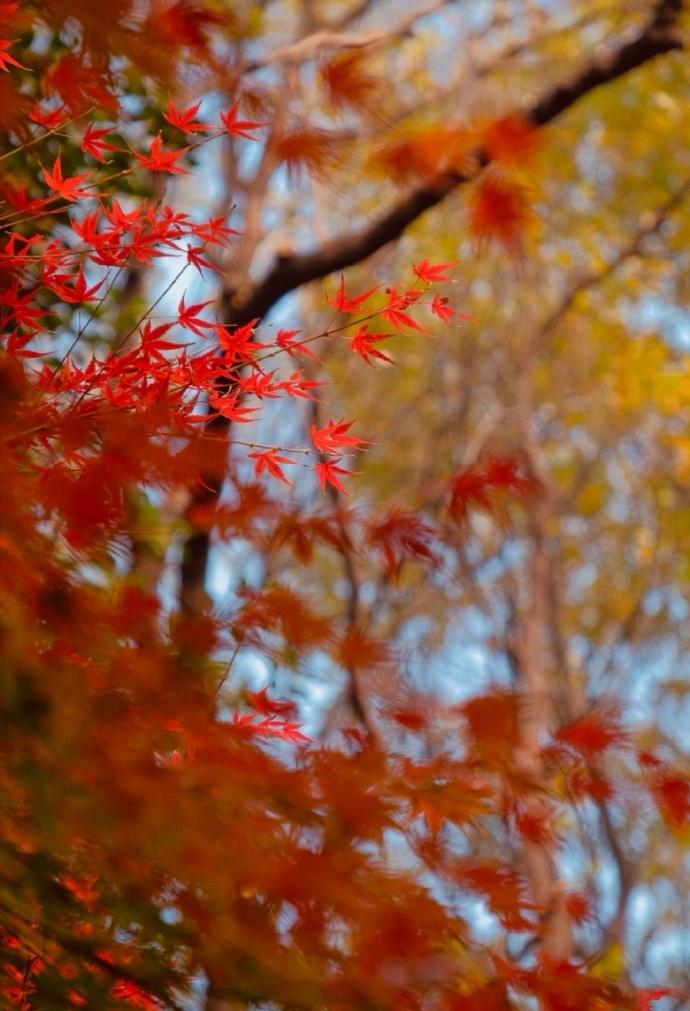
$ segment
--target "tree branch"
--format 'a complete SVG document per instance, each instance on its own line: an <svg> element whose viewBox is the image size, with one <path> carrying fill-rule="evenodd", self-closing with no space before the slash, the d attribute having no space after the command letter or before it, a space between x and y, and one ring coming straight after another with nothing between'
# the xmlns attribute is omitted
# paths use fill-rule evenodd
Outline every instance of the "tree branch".
<svg viewBox="0 0 690 1011"><path fill-rule="evenodd" d="M422 186L408 194L378 219L360 231L331 240L315 252L280 257L244 303L232 313L232 322L243 323L257 317L262 318L286 294L305 284L358 263L401 236L405 230L425 212L437 205L460 185L472 178L471 174L459 172L445 174L438 179L425 181ZM568 81L555 87L531 108L521 111L522 117L538 126L548 124L582 98L604 84L615 80L659 55L680 49L684 46L676 26L684 0L659 0L652 16L638 36L611 53L594 59ZM476 161L480 168L486 166L490 160L484 151L478 151Z"/></svg>
<svg viewBox="0 0 690 1011"><path fill-rule="evenodd" d="M297 255L280 256L262 282L258 284L246 302L233 310L231 322L241 324L255 318L263 318L284 295L305 284L359 263L402 235L406 228L427 210L437 205L461 182L468 178L458 173L449 175L412 192L378 220L359 232L332 240L313 253Z"/></svg>
<svg viewBox="0 0 690 1011"><path fill-rule="evenodd" d="M282 297L305 284L359 263L398 238L426 211L438 205L453 191L471 178L472 174L453 172L425 182L403 198L379 218L361 230L330 241L311 253L279 256L264 278L243 298L237 291L225 290L223 297L225 322L230 325L243 325L256 318L263 319ZM659 55L680 49L683 44L676 24L684 5L682 0L658 0L647 23L637 36L614 51L592 60L565 83L557 85L530 109L521 109L521 115L538 126L545 125L601 85L615 80ZM194 613L207 602L204 583L209 549L209 533L202 532L192 535L185 545L181 579L181 596L183 611ZM198 494L206 501L216 498L220 490L220 480L216 474L201 482ZM487 154L480 150L475 154L478 170L490 163ZM226 431L228 426L224 419L215 419L209 423Z"/></svg>
<svg viewBox="0 0 690 1011"><path fill-rule="evenodd" d="M251 63L244 68L243 73L249 73L277 63L302 63L320 56L329 51L370 49L397 38L411 37L417 22L435 13L452 1L450 0L433 0L412 12L391 29L365 32L360 34L347 32L336 28L324 28L310 34L271 53L261 60Z"/></svg>

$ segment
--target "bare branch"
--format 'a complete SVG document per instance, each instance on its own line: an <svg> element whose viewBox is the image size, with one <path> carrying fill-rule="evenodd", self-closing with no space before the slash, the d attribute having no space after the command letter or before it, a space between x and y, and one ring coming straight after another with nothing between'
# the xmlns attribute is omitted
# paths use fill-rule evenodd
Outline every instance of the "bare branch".
<svg viewBox="0 0 690 1011"><path fill-rule="evenodd" d="M359 33L340 31L330 28L321 29L276 50L261 60L251 63L243 69L243 73L249 73L277 63L301 63L319 56L328 51L369 49L396 39L410 37L417 22L446 6L452 0L430 0L432 1L412 12L391 29Z"/></svg>

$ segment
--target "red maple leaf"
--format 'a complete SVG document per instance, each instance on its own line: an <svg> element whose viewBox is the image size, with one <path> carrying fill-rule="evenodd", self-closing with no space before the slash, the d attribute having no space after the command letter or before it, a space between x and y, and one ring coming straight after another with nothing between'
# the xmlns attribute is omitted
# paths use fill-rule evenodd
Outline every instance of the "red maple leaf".
<svg viewBox="0 0 690 1011"><path fill-rule="evenodd" d="M458 312L450 306L448 297L435 294L430 307L431 312L444 322L448 322L454 317L466 322L473 322L475 318L472 315Z"/></svg>
<svg viewBox="0 0 690 1011"><path fill-rule="evenodd" d="M454 262L449 262L437 264L432 264L426 257L418 263L413 265L413 272L423 281L429 284L448 281L449 277L445 274L445 270L454 265Z"/></svg>
<svg viewBox="0 0 690 1011"><path fill-rule="evenodd" d="M332 460L322 461L316 464L315 468L321 489L324 490L328 484L342 493L348 494L345 488L342 484L339 478L340 475L351 475L357 473L338 466L339 462L339 458Z"/></svg>
<svg viewBox="0 0 690 1011"><path fill-rule="evenodd" d="M451 483L450 513L457 522L462 522L467 518L470 507L480 508L494 515L498 513L500 503L496 496L499 493L509 492L522 497L526 497L536 492L537 484L534 480L519 473L519 463L514 457L490 457L487 461L465 469L456 474Z"/></svg>
<svg viewBox="0 0 690 1011"><path fill-rule="evenodd" d="M142 166L152 171L160 171L172 174L182 174L186 172L184 168L176 164L189 148L184 148L179 150L163 151L161 135L159 133L151 142L148 155L135 153L136 158Z"/></svg>
<svg viewBox="0 0 690 1011"><path fill-rule="evenodd" d="M11 322L18 326L35 329L36 325L46 314L45 310L37 306L34 301L34 291L30 290L21 292L19 282L15 282L0 293L0 307L7 306L11 313L2 320L5 327Z"/></svg>
<svg viewBox="0 0 690 1011"><path fill-rule="evenodd" d="M355 313L359 311L362 305L371 294L378 289L378 285L372 288L360 295L354 298L347 298L345 294L344 279L345 278L341 277L338 290L336 297L328 300L328 304L340 311L346 313Z"/></svg>
<svg viewBox="0 0 690 1011"><path fill-rule="evenodd" d="M111 131L108 127L96 129L93 124L89 124L82 140L81 149L86 153L90 155L100 162L105 162L104 151L118 151L117 147L108 143L101 139Z"/></svg>
<svg viewBox="0 0 690 1011"><path fill-rule="evenodd" d="M222 244L236 235L240 234L238 230L227 227L224 223L227 217L224 214L197 225L191 225L191 231L199 238L207 242L214 244Z"/></svg>
<svg viewBox="0 0 690 1011"><path fill-rule="evenodd" d="M170 98L169 98L163 117L167 122L184 132L190 134L209 131L213 128L207 124L196 122L194 118L200 109L201 101L200 101L183 111L178 110Z"/></svg>
<svg viewBox="0 0 690 1011"><path fill-rule="evenodd" d="M449 301L447 297L442 297L437 294L434 297L431 304L431 312L444 322L448 322L456 315L455 311L448 303Z"/></svg>
<svg viewBox="0 0 690 1011"><path fill-rule="evenodd" d="M243 361L250 361L257 350L268 346L255 340L255 330L259 321L258 317L230 331L225 324L214 324L213 329L221 349L229 356L236 357Z"/></svg>
<svg viewBox="0 0 690 1011"><path fill-rule="evenodd" d="M260 691L253 693L248 693L247 699L250 705L256 710L264 715L293 715L296 710L294 703L287 701L277 700L269 698L268 693L268 688L264 687Z"/></svg>
<svg viewBox="0 0 690 1011"><path fill-rule="evenodd" d="M0 70L7 71L10 65L21 69L29 69L20 63L6 51L13 43L13 40L0 39Z"/></svg>
<svg viewBox="0 0 690 1011"><path fill-rule="evenodd" d="M229 110L220 114L220 118L227 131L232 135L249 140L257 140L250 131L262 128L265 124L257 121L241 120L237 119L238 108L238 104L233 104Z"/></svg>
<svg viewBox="0 0 690 1011"><path fill-rule="evenodd" d="M255 715L247 713L241 715L236 711L233 715L232 726L246 733L276 736L295 743L311 743L312 739L302 733L299 724L276 719L273 715L256 722Z"/></svg>
<svg viewBox="0 0 690 1011"><path fill-rule="evenodd" d="M71 202L78 199L96 195L95 191L88 191L79 185L93 173L89 171L67 178L63 177L60 154L58 155L51 171L44 169L42 171L43 177L48 186L64 199Z"/></svg>
<svg viewBox="0 0 690 1011"><path fill-rule="evenodd" d="M528 192L523 184L506 176L494 173L484 175L479 181L471 197L470 222L472 232L480 240L496 239L503 243L507 248L516 252L520 250L523 234L532 216L528 198Z"/></svg>
<svg viewBox="0 0 690 1011"><path fill-rule="evenodd" d="M46 284L65 302L71 304L77 304L90 301L105 282L105 278L89 287L82 271L73 278L68 275L55 275L45 278ZM66 282L73 281L70 287Z"/></svg>
<svg viewBox="0 0 690 1011"><path fill-rule="evenodd" d="M69 118L69 112L63 104L57 108L49 110L43 110L39 105L35 105L29 114L29 118L34 122L44 127L49 130L53 129Z"/></svg>
<svg viewBox="0 0 690 1011"><path fill-rule="evenodd" d="M306 379L301 374L299 370L294 371L296 372L291 373L287 380L281 382L276 388L284 391L288 395L311 400L316 402L317 398L310 392L317 387L323 385L322 381Z"/></svg>
<svg viewBox="0 0 690 1011"><path fill-rule="evenodd" d="M392 510L382 516L374 518L367 525L366 531L367 543L382 553L387 574L395 579L399 575L405 561L416 561L435 566L439 560L430 546L436 534L433 528L418 515L412 511Z"/></svg>
<svg viewBox="0 0 690 1011"><path fill-rule="evenodd" d="M160 361L164 361L165 359L161 352L167 350L173 350L182 347L183 345L169 341L163 339L164 335L173 327L173 323L162 324L154 328L148 319L144 324L140 331L141 346L144 353Z"/></svg>
<svg viewBox="0 0 690 1011"><path fill-rule="evenodd" d="M189 330L199 337L204 337L203 329L213 328L217 325L211 321L205 320L196 314L208 305L214 300L209 300L187 306L183 295L178 305L178 324Z"/></svg>
<svg viewBox="0 0 690 1011"><path fill-rule="evenodd" d="M389 356L373 346L375 344L390 338L392 334L369 332L365 325L359 327L356 333L350 338L349 343L350 348L366 362L370 364L372 359L376 359L381 360L389 364L394 364L394 360Z"/></svg>
<svg viewBox="0 0 690 1011"><path fill-rule="evenodd" d="M209 396L209 405L220 414L231 421L239 423L246 423L252 420L252 414L259 408L248 406L242 406L238 392L225 394L211 393ZM193 416L189 416L193 420L208 421L208 416L202 415L198 419Z"/></svg>
<svg viewBox="0 0 690 1011"><path fill-rule="evenodd" d="M302 332L300 329L280 329L276 335L276 345L287 352L293 359L298 351L320 362L322 361L305 343L296 341L293 338Z"/></svg>
<svg viewBox="0 0 690 1011"><path fill-rule="evenodd" d="M301 725L293 722L272 720L270 722L270 732L277 736L296 744L309 743L314 743L313 739L306 735L301 730ZM268 721L263 722L268 724Z"/></svg>
<svg viewBox="0 0 690 1011"><path fill-rule="evenodd" d="M202 277L202 266L212 270L216 270L216 268L209 260L205 259L202 255L205 250L205 246L192 246L188 242L186 252L187 262L193 265Z"/></svg>
<svg viewBox="0 0 690 1011"><path fill-rule="evenodd" d="M587 759L591 761L596 759L610 747L625 740L625 734L619 722L617 710L612 705L592 710L568 725L559 729L555 735L556 739L583 755Z"/></svg>
<svg viewBox="0 0 690 1011"><path fill-rule="evenodd" d="M342 448L347 446L357 448L368 441L347 434L354 421L335 423L330 420L327 425L320 429L312 424L310 431L313 444L319 452L329 454L338 453Z"/></svg>
<svg viewBox="0 0 690 1011"><path fill-rule="evenodd" d="M398 331L407 328L423 333L427 331L406 311L419 296L419 292L412 291L401 294L394 287L387 288L388 301L381 311L382 317Z"/></svg>
<svg viewBox="0 0 690 1011"><path fill-rule="evenodd" d="M282 455L281 456L275 448L262 451L255 451L248 454L248 458L255 460L255 467L254 472L257 477L265 471L267 471L279 480L287 484L290 483L284 473L280 465L294 465L295 461Z"/></svg>

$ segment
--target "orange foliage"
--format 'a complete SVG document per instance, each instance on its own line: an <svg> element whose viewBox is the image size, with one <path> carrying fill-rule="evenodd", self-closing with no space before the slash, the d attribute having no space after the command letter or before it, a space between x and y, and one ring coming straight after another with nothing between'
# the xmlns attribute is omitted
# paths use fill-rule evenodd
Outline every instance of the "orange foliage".
<svg viewBox="0 0 690 1011"><path fill-rule="evenodd" d="M377 157L377 163L399 183L405 183L427 178L432 179L447 172L454 172L462 175L471 173L475 164L476 134L466 127L445 125L426 128L402 136L386 144Z"/></svg>
<svg viewBox="0 0 690 1011"><path fill-rule="evenodd" d="M305 171L317 176L321 175L337 162L342 143L328 131L308 126L297 125L278 138L274 146L274 153L277 160L285 164L289 173L293 176Z"/></svg>
<svg viewBox="0 0 690 1011"><path fill-rule="evenodd" d="M543 143L543 134L528 122L516 116L506 116L490 122L478 131L480 142L491 160L526 167L539 151Z"/></svg>
<svg viewBox="0 0 690 1011"><path fill-rule="evenodd" d="M520 251L524 233L532 218L529 195L525 184L495 170L489 170L483 173L473 189L470 202L470 225L472 231L479 241L496 239L513 251Z"/></svg>
<svg viewBox="0 0 690 1011"><path fill-rule="evenodd" d="M321 65L319 73L329 101L336 109L351 107L360 110L369 108L379 92L380 84L376 77L366 71L364 57L355 51L339 53Z"/></svg>
<svg viewBox="0 0 690 1011"><path fill-rule="evenodd" d="M439 567L441 531L412 509L348 510L341 505L353 455L370 444L349 419L311 426L311 445L258 446L238 436L268 398L313 401L323 385L299 366L308 346L292 340L299 330L281 330L273 342L257 318L235 327L218 321L221 305L184 295L166 322L152 319L155 302L124 333L116 314L120 274L174 256L182 275L209 270L236 233L221 217L201 221L150 196L150 173L185 171L195 135L250 144L260 136L260 122L241 118L235 101L212 125L170 102L134 152L97 118L53 141L57 121L93 106L119 117L111 55L139 73L175 74L184 58L213 64L212 29L237 21L193 0L114 1L105 20L97 4L50 0L39 9L0 6L9 41L38 18L54 29L73 19L79 44L71 54L55 53L40 80L27 79L13 42L2 50L7 71L17 74L3 118L18 159L3 164L0 259L0 469L3 475L0 583L0 1001L20 1011L88 1006L103 1011L180 1007L203 974L235 1004L313 1011L395 1007L413 1011L509 1008L509 992L552 1011L633 1009L633 988L606 980L574 956L560 963L504 957L516 932L539 946L546 912L506 852L479 860L459 857L452 838L463 837L477 849L496 833L555 851L565 781L575 802L609 796L604 758L633 752L613 710L595 709L543 742L544 779L514 768L523 710L517 692L495 689L442 711L419 695L384 691L402 651L372 634L363 607L339 621L282 577L279 561L290 551L305 566L319 553L351 572L364 558L377 579L400 581L412 566ZM361 673L381 690L372 710L414 749L385 742L371 713L324 744L301 727L298 699L279 699L273 689L239 690L228 680L240 649L265 669L311 661L353 685ZM276 572L261 590L239 587L227 612L179 606L162 577L169 529L173 547L207 534L251 544L276 560ZM421 308L447 322L455 314L432 288L447 281L451 264L421 260L407 283L352 296L343 279L331 304L346 322L337 329L360 359L391 362L375 345L401 333L417 338ZM527 501L540 489L512 457L495 456L452 476L448 490L451 516L462 525L476 508L502 520L507 499ZM467 131L446 127L425 132L385 156L399 179L461 170L470 148ZM488 173L479 183L473 214L476 232L517 243L527 213L513 185ZM683 829L690 809L687 781L653 755L639 755L642 774L669 827ZM292 169L326 170L334 153L329 134L301 127L280 138L272 154ZM373 87L356 60L338 57L321 71L332 100L341 106L369 101ZM444 899L447 884L481 898L500 926L500 944L482 945L473 937L471 913ZM287 467L299 464L328 494L312 511L273 492ZM499 159L526 152L524 130L503 124L484 138ZM23 149L24 85L37 85L48 103L34 111L35 143ZM588 917L587 900L572 892L565 903L573 924ZM188 147L162 140L160 117L191 140ZM191 501L197 504L171 525L163 503ZM366 320L380 316L389 331L366 331ZM290 367L272 369L263 359L281 354ZM670 990L647 991L642 1007Z"/></svg>

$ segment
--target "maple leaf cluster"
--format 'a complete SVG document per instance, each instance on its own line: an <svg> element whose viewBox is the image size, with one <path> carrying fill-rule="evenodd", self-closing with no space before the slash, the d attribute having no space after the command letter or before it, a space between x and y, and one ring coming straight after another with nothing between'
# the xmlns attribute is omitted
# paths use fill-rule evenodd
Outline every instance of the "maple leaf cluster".
<svg viewBox="0 0 690 1011"><path fill-rule="evenodd" d="M368 727L346 727L335 745L322 746L303 728L298 707L265 688L239 696L223 692L238 649L247 648L276 663L328 655L342 672L375 671L395 663L395 650L353 623L345 629L298 591L279 582L239 593L232 614L196 613L172 603L145 574L165 520L155 503L224 485L233 493L185 513L184 531L249 541L309 563L317 552L368 552L386 579L401 580L412 566L439 567L439 529L413 510L344 510L341 499L353 459L371 444L348 419L312 424L307 445L259 446L237 436L272 399L315 401L323 385L302 368L317 339L333 335L383 376L393 359L375 346L400 334L426 337L433 317L446 324L465 319L435 287L449 281L450 263L417 262L412 283L351 294L342 277L330 302L338 319L318 334L282 328L271 341L258 318L230 326L215 301L178 293L190 276L212 273L236 232L223 217L204 221L126 186L184 173L195 147L212 140L255 143L262 127L233 101L213 124L202 121L200 101L182 110L169 100L162 118L186 138L182 147L154 132L134 151L119 138L116 85L94 38L101 23L81 5L84 52L59 56L46 74L46 96L32 111L33 136L10 130L21 171L3 167L0 254L0 462L5 483L0 534L1 729L0 826L0 992L4 1005L26 1011L47 1007L116 1009L178 1007L202 974L240 1005L312 1009L508 1007L511 992L553 1011L646 1007L672 990L648 990L639 998L626 983L598 977L582 959L524 961L475 940L471 914L438 898L447 886L483 900L506 938L519 933L539 945L549 911L508 858L461 859L452 840L460 832L477 850L500 822L510 842L538 845L552 859L558 851L558 820L568 805L611 796L617 788L602 766L609 754L633 754L630 736L616 711L596 710L552 735L539 752L547 780L518 767L520 699L510 691L485 693L445 713L451 747L413 759L403 743L426 732L433 709L379 698L380 723L394 723L404 738L384 749ZM449 513L462 526L472 508L500 516L507 496L526 501L539 490L513 457L493 456L449 479ZM146 6L141 33L213 61L210 30L220 15L182 0ZM123 272L165 262L177 292L171 304L165 290L122 329L108 328ZM672 831L684 831L690 807L681 774L652 752L634 757L650 793ZM343 104L369 96L374 86L355 61L336 59L321 69L334 99ZM309 512L271 492L304 460L331 505ZM588 918L589 899L574 891L560 898L575 926ZM0 70L22 73L10 37L0 43ZM113 127L85 116L85 101L109 112ZM6 4L0 12L11 30L18 5ZM389 859L394 844L407 859Z"/></svg>

